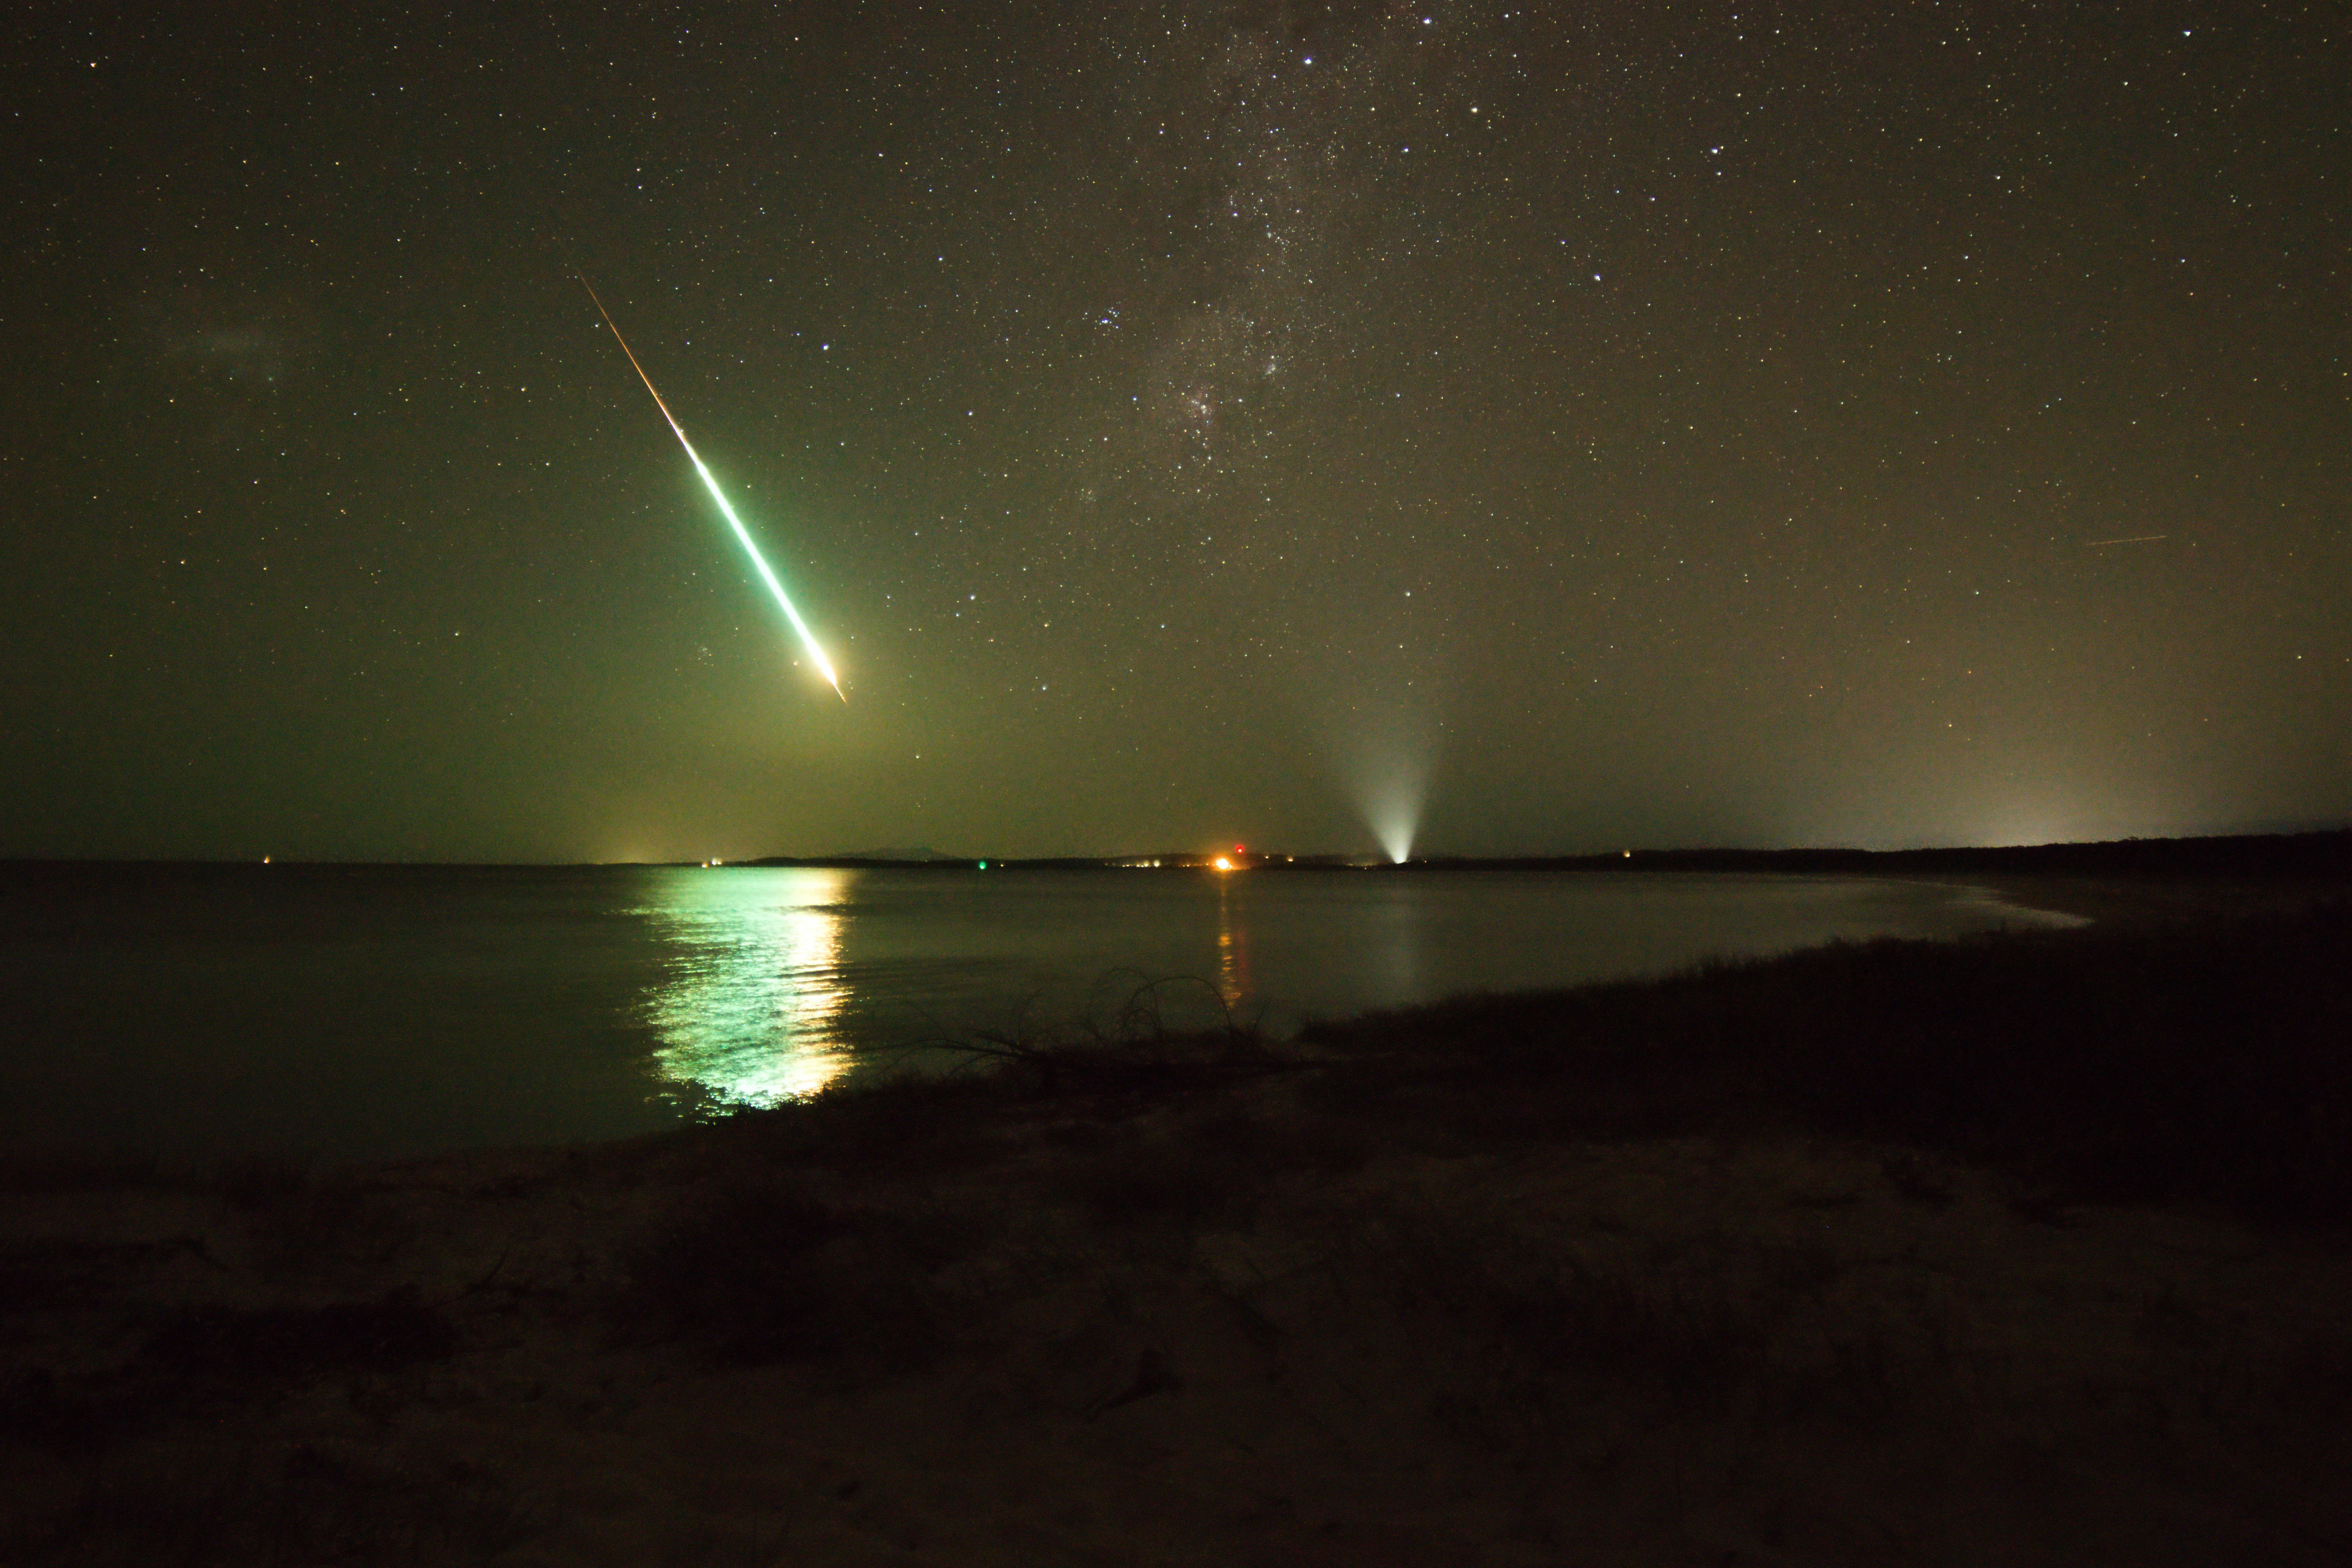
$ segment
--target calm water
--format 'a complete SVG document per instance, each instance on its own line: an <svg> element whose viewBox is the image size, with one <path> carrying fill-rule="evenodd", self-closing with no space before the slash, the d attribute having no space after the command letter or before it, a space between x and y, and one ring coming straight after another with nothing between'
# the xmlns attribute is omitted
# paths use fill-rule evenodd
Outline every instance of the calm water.
<svg viewBox="0 0 2352 1568"><path fill-rule="evenodd" d="M652 1130L719 1104L773 1103L971 1030L1106 1020L1148 978L1170 1022L1204 1021L1222 1005L1268 1028L1472 991L1521 988L1668 970L1702 959L1882 935L1942 936L2034 917L1970 889L1849 880L1538 873L846 871L751 868L490 870L219 867L28 873L0 883L0 1145L16 1148L136 1148L193 1153L294 1151L341 1158L420 1154L464 1146L605 1138Z"/></svg>

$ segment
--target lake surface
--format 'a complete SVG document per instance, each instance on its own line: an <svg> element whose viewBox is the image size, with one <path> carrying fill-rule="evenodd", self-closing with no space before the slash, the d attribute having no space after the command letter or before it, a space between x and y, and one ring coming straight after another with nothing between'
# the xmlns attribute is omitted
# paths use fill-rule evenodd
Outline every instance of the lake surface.
<svg viewBox="0 0 2352 1568"><path fill-rule="evenodd" d="M1431 871L955 871L720 868L356 868L352 867L41 868L0 875L0 1146L20 1150L137 1149L213 1155L284 1151L341 1160L633 1135L726 1105L771 1103L895 1061L947 1061L928 1041L1117 1022L1123 1008L1143 1006L1175 1028L1231 1016L1286 1034L1302 1021L1479 991L1521 989L1669 971L1702 960L1880 936L1950 936L2000 924L2054 924L1972 888L1854 879Z"/></svg>

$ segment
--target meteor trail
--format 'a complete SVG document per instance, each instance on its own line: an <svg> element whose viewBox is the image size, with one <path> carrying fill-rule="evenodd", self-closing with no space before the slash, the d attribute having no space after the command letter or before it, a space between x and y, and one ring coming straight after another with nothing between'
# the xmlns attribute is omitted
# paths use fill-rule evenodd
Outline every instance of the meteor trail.
<svg viewBox="0 0 2352 1568"><path fill-rule="evenodd" d="M654 400L662 415L681 444L709 494L750 556L754 566L799 636L814 664L845 704L835 671L750 534L708 470L597 296L583 274L575 273Z"/></svg>

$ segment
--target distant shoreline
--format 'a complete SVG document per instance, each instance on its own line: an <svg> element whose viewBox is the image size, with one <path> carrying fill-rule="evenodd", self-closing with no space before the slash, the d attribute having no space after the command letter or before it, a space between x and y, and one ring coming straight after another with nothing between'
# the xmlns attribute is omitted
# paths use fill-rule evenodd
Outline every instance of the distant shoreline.
<svg viewBox="0 0 2352 1568"><path fill-rule="evenodd" d="M1244 855L1231 874L1507 874L1832 877L1978 888L2019 909L2107 923L2167 921L2290 908L2326 894L2352 893L2352 827L2296 832L2108 841L2041 845L1868 850L1837 848L1639 850L1559 856L1418 858L1398 864L1343 855ZM1122 856L895 860L866 856L770 857L722 862L480 862L0 859L0 888L28 888L102 879L241 877L258 874L338 879L433 873L500 878L584 872L697 867L908 871L996 875L1006 872L1101 874L1143 868L1222 876L1211 856L1190 852Z"/></svg>
<svg viewBox="0 0 2352 1568"><path fill-rule="evenodd" d="M1895 877L1909 880L1998 879L2021 887L2055 878L2174 879L2210 883L2282 882L2302 886L2352 883L2352 826L2295 832L2114 840L2030 845L1917 848L1884 851L1833 847L1642 849L1558 855L1416 857L1396 864L1361 854L1249 852L1226 857L1249 873L1357 870L1408 874L1435 872L1515 872L1752 873ZM113 870L278 869L350 872L431 870L488 873L699 866L835 869L1051 870L1211 869L1219 856L1193 850L1092 856L890 858L874 855L766 856L730 861L484 862L480 862L37 858L0 858L0 877Z"/></svg>

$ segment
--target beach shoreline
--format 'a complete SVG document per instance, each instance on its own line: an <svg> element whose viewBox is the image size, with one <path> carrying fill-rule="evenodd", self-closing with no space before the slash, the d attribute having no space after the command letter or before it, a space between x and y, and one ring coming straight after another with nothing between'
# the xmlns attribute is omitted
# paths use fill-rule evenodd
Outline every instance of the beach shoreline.
<svg viewBox="0 0 2352 1568"><path fill-rule="evenodd" d="M2352 1402L2350 1184L2328 1162L2333 1124L2271 1127L2266 1071L2313 1117L2342 1116L2340 1069L2307 1059L2351 1017L2352 920L2341 903L2187 917L2175 890L2020 889L2103 915L2084 930L1862 945L1542 997L1475 998L1318 1027L1281 1046L1237 1034L1015 1052L992 1071L896 1083L616 1145L487 1151L340 1171L256 1163L198 1174L21 1167L7 1173L0 1554L14 1562L982 1563L1185 1562L1912 1561L1951 1552L2020 1561L2328 1561L2352 1536L2335 1490ZM2242 1081L2173 1049L2224 1018L2252 1019ZM1983 1039L2053 1013L2045 1037L1988 1051ZM2210 1136L2178 1138L2176 1104L2207 1106ZM2110 1095L2113 1061L2140 1061L2145 1082ZM2137 1033L2129 1043L2076 1038L2100 1019ZM2063 1126L2101 1128L2074 1149L2048 1146Z"/></svg>

